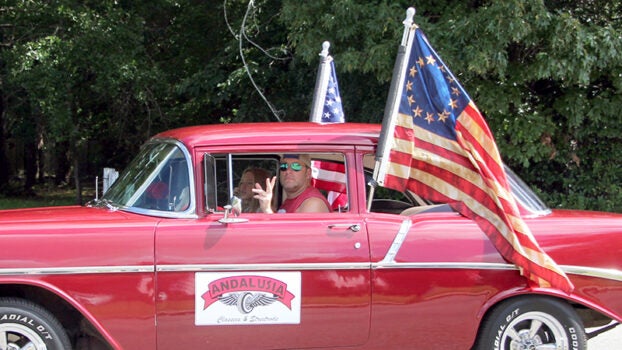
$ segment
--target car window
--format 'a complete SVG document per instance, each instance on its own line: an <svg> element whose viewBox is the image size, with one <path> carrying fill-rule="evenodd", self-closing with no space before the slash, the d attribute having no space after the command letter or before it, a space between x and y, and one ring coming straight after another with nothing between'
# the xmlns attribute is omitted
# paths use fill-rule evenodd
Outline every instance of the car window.
<svg viewBox="0 0 622 350"><path fill-rule="evenodd" d="M428 200L424 200L415 193L408 191L404 193L390 189L377 186L374 191L371 207L371 212L379 212L409 215L416 213L435 211L452 211L446 203L435 203ZM538 215L545 215L551 211L523 181L523 180L504 164L504 166L511 192L522 210L525 214ZM375 165L375 154L364 154L364 160L366 183L369 184L372 179L373 169ZM370 187L368 184L366 193L369 194Z"/></svg>
<svg viewBox="0 0 622 350"><path fill-rule="evenodd" d="M253 154L206 154L204 158L204 186L206 207L209 212L221 212L231 201L233 196L239 197L241 193L241 182L243 174L250 169L261 169L266 171L270 177L277 176L273 201L273 207L278 208L284 197L278 181L281 153ZM320 190L330 203L332 211L337 212L349 211L345 157L339 153L307 153L311 156L312 186Z"/></svg>
<svg viewBox="0 0 622 350"><path fill-rule="evenodd" d="M164 142L158 143L154 142L144 146L139 154L125 170L105 195L104 199L127 209L180 213L191 209L191 193L188 162L184 153L180 147L173 143Z"/></svg>
<svg viewBox="0 0 622 350"><path fill-rule="evenodd" d="M349 211L349 200L347 187L346 165L342 154L318 154L312 156L312 186L318 189L322 192L329 202L331 211L336 212L344 212Z"/></svg>
<svg viewBox="0 0 622 350"><path fill-rule="evenodd" d="M239 195L239 186L243 173L248 169L260 169L264 170L267 176L270 177L277 175L280 157L276 154L206 154L204 157L204 186L206 206L208 212L220 212L224 211L224 207L230 203L232 198L235 194Z"/></svg>
<svg viewBox="0 0 622 350"><path fill-rule="evenodd" d="M376 186L374 190L370 211L375 212L399 214L406 209L416 206L428 204L419 202L417 198L412 194L408 192L402 192L380 186ZM368 196L370 192L370 184L373 178L373 167L375 164L375 154L365 154L364 158L365 170L366 192Z"/></svg>

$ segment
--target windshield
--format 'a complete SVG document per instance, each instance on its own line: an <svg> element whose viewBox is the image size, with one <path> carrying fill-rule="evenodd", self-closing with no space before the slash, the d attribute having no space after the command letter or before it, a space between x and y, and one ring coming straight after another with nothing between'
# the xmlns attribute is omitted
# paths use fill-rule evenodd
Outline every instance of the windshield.
<svg viewBox="0 0 622 350"><path fill-rule="evenodd" d="M543 215L550 213L550 209L546 205L532 190L524 181L507 166L504 163L504 167L511 190L514 197L517 201L520 207L522 207L527 213L522 214Z"/></svg>
<svg viewBox="0 0 622 350"><path fill-rule="evenodd" d="M103 197L103 201L127 209L138 212L153 211L178 213L191 210L191 192L188 162L181 148L173 143L160 142L146 144L139 153L123 172Z"/></svg>

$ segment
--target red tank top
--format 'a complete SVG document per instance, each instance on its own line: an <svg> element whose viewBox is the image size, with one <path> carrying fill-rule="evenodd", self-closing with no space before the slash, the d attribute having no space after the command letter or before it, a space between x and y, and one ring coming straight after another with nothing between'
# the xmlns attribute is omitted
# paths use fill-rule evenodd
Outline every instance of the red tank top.
<svg viewBox="0 0 622 350"><path fill-rule="evenodd" d="M307 187L300 195L294 198L284 200L278 211L281 212L291 213L295 213L300 206L306 199L315 197L323 200L327 207L330 208L330 205L327 200L322 194L319 190L311 186Z"/></svg>

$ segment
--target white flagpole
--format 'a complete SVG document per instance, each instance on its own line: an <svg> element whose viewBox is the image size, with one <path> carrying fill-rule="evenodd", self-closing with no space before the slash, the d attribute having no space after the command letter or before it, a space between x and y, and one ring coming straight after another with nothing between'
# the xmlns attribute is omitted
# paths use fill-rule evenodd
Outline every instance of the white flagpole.
<svg viewBox="0 0 622 350"><path fill-rule="evenodd" d="M330 42L324 41L322 45L322 50L320 54L320 64L318 70L314 92L314 96L309 121L318 123L322 121L323 106L325 101L330 73L330 67L329 63L333 60L329 53Z"/></svg>
<svg viewBox="0 0 622 350"><path fill-rule="evenodd" d="M406 73L408 62L408 55L412 46L414 35L411 35L412 32L413 18L415 14L415 9L411 7L406 10L406 18L403 22L404 30L402 38L394 66L392 80L384 113L381 132L376 155L376 162L373 177L373 181L368 198L368 210L371 210L371 203L373 199L374 190L376 185L383 185L385 176L388 169L388 157L391 147L388 143L392 140L395 127L397 111L398 111L403 88L404 77Z"/></svg>
<svg viewBox="0 0 622 350"><path fill-rule="evenodd" d="M415 9L411 7L407 11L407 18L403 21L404 27L404 31L401 43L398 49L398 53L394 67L392 80L385 108L380 138L376 155L376 167L374 173L374 179L378 184L382 185L387 168L388 156L391 149L389 142L392 139L396 121L396 117L398 110L403 89L403 85L408 63L408 55L412 46L413 34L411 36L413 20Z"/></svg>

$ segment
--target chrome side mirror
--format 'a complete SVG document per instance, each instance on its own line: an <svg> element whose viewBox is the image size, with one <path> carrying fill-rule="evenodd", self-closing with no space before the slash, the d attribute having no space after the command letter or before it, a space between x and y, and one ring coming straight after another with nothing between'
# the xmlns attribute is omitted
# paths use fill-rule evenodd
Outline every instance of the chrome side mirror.
<svg viewBox="0 0 622 350"><path fill-rule="evenodd" d="M241 200L239 197L233 196L231 200L231 204L224 206L225 212L223 218L218 220L221 223L227 224L232 223L240 223L249 221L245 218L238 218L241 212ZM232 214L235 217L231 217Z"/></svg>

